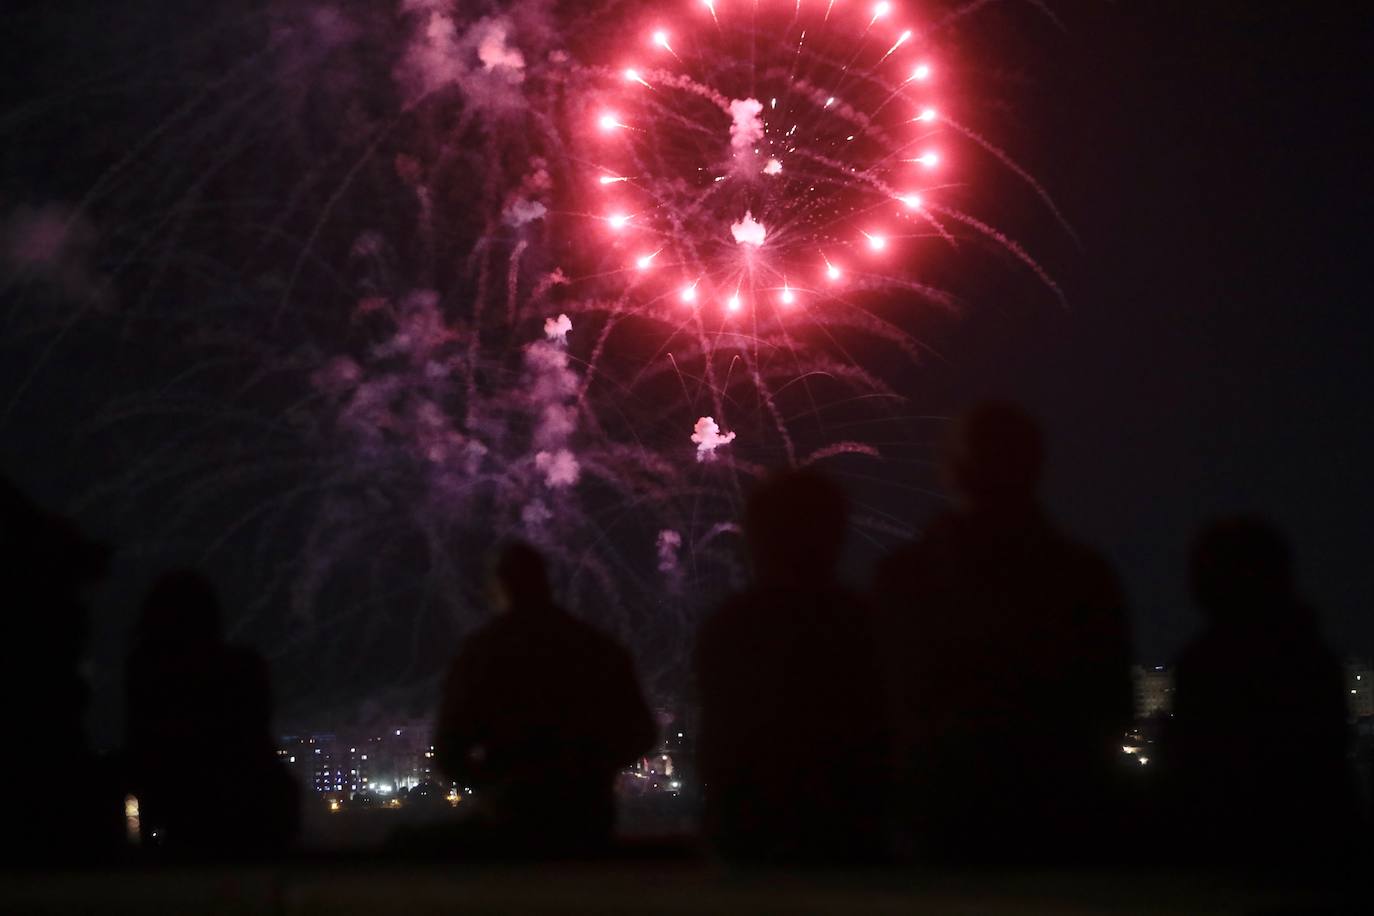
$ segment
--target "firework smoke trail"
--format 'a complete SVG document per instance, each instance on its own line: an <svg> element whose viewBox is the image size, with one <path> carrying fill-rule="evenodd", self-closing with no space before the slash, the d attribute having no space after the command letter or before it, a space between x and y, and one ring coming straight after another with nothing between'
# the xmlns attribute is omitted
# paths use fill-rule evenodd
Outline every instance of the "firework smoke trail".
<svg viewBox="0 0 1374 916"><path fill-rule="evenodd" d="M887 416L901 399L862 358L865 339L918 359L923 348L905 329L912 308L952 308L954 299L921 278L920 263L961 228L994 239L1038 272L1022 248L942 197L951 158L941 120L939 49L893 5L774 0L655 7L658 19L598 5L575 21L541 0L517 0L466 13L452 0L405 0L354 7L280 0L252 17L232 11L209 27L238 54L208 61L194 81L149 77L147 84L187 87L112 149L72 207L31 207L6 218L3 254L31 290L61 275L86 304L70 313L14 306L9 327L40 341L44 325L101 335L159 359L130 394L113 392L90 433L135 455L86 503L138 507L159 521L144 539L155 546L213 527L198 559L244 554L234 574L261 585L235 626L275 649L285 671L351 671L375 646L403 642L407 650L358 691L434 675L457 634L480 618L483 551L497 536L529 537L556 558L573 605L632 643L651 674L676 679L699 611L738 574L735 522L744 485L768 465L880 457L877 446L840 429ZM622 34L632 35L614 59L573 49L563 38L597 22Z"/></svg>

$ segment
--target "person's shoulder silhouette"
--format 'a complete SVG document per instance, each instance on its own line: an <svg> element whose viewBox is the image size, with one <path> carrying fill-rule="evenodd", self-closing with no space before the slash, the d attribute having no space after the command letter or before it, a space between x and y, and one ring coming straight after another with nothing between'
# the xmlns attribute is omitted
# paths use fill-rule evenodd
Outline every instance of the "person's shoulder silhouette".
<svg viewBox="0 0 1374 916"><path fill-rule="evenodd" d="M1039 426L1020 408L1003 402L976 406L954 424L942 468L956 504L933 520L918 540L898 550L878 567L875 585L897 720L899 782L912 842L927 855L968 858L1083 855L1088 849L1078 838L1089 828L1099 834L1112 806L1111 788L1120 738L1130 723L1129 634L1121 592L1111 567L1098 553L1060 533L1041 508L1038 492L1045 462Z"/></svg>
<svg viewBox="0 0 1374 916"><path fill-rule="evenodd" d="M650 749L657 735L653 719L645 703L629 653L611 637L572 616L554 601L544 557L527 543L510 543L500 551L492 578L498 613L464 640L450 668L436 725L435 746L439 765L448 777L475 788L491 825L511 842L512 851L577 852L608 843L614 814L612 791L616 773Z"/></svg>
<svg viewBox="0 0 1374 916"><path fill-rule="evenodd" d="M700 764L704 783L707 831L716 850L732 860L760 862L822 862L871 861L881 857L886 846L883 811L887 754L885 694L875 661L868 607L857 595L837 584L836 571L847 528L847 501L841 488L815 471L783 471L758 484L747 503L744 530L755 581L748 589L730 597L699 629L694 664L701 706Z"/></svg>
<svg viewBox="0 0 1374 916"><path fill-rule="evenodd" d="M81 591L104 577L110 550L82 534L71 521L43 509L11 481L0 476L0 603L6 612L7 642L13 648L0 668L0 688L6 698L6 732L23 736L24 745L43 749L46 781L63 788L57 793L14 791L9 800L10 831L19 860L74 864L113 855L122 839L123 817L116 778L88 749L83 722L90 691L80 669L86 647L88 615ZM31 781L30 762L22 753L1 754L0 775L8 786L23 786Z"/></svg>
<svg viewBox="0 0 1374 916"><path fill-rule="evenodd" d="M1345 758L1346 742L1342 668L1321 638L1313 612L1296 596L1289 547L1272 525L1255 517L1234 517L1209 524L1196 541L1190 562L1191 589L1206 621L1200 635L1184 650L1175 668L1175 704L1163 747L1174 803L1189 814L1193 854L1205 858L1288 858L1298 855L1326 855L1348 840L1354 804Z"/></svg>
<svg viewBox="0 0 1374 916"><path fill-rule="evenodd" d="M245 856L281 851L295 835L297 790L275 756L271 733L271 694L267 669L258 653L223 641L220 602L211 580L195 570L176 570L160 576L146 596L126 672L127 720L126 729L131 775L147 834L158 831L156 846L180 856Z"/></svg>

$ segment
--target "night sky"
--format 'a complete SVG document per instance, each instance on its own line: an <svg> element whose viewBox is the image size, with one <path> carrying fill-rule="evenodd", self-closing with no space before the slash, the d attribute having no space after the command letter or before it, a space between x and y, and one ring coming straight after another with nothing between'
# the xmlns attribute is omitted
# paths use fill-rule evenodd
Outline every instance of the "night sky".
<svg viewBox="0 0 1374 916"><path fill-rule="evenodd" d="M1050 443L1049 506L1066 528L1107 551L1122 574L1133 607L1139 659L1162 664L1175 654L1196 624L1185 583L1187 544L1202 521L1221 513L1252 510L1272 517L1294 540L1302 591L1323 614L1333 646L1342 653L1374 653L1374 516L1374 428L1371 424L1370 195L1371 17L1361 3L1051 2L1062 30L1027 4L1008 2L970 17L952 32L961 53L985 65L975 90L991 103L974 125L1006 147L1048 188L1082 240L1078 247L1021 193L998 222L1040 256L1066 289L1067 308L1022 274L1001 268L945 279L967 304L956 320L932 318L921 331L937 355L916 369L899 369L915 414L945 417L980 397L1010 397L1026 402L1045 423ZM54 508L72 505L63 475L93 472L73 428L101 406L102 384L79 331L55 351L54 362L0 429L5 470ZM7 110L25 101L24 86L61 87L52 60L113 56L110 49L138 44L128 34L108 38L105 17L48 13L6 66ZM32 148L1 120L9 150L0 179L0 215L45 193L68 200L87 178L60 168L79 153L51 138ZM96 604L108 618L96 626L98 657L125 631L128 615L109 610L134 595L146 570L127 559L119 581ZM930 469L897 464L883 474L912 475L907 511L916 525L938 508ZM157 26L156 3L140 3L128 29L175 30L175 19ZM118 539L121 518L82 517L91 530ZM4 352L33 352L41 338L11 334ZM141 352L126 354L118 371L136 378ZM18 379L13 366L0 377L9 392ZM89 129L102 130L98 105Z"/></svg>

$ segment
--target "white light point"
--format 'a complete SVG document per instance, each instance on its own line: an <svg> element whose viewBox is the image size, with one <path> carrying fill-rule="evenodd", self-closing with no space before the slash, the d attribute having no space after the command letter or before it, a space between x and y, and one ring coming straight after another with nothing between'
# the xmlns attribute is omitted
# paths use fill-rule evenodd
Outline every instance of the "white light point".
<svg viewBox="0 0 1374 916"><path fill-rule="evenodd" d="M685 303L693 303L697 300L696 282L691 285L686 287L681 291L680 296L681 300Z"/></svg>
<svg viewBox="0 0 1374 916"><path fill-rule="evenodd" d="M623 229L627 224L630 218L628 215L616 213L605 218L611 228L616 231Z"/></svg>
<svg viewBox="0 0 1374 916"><path fill-rule="evenodd" d="M924 168L934 168L939 162L939 157L937 153L933 152L927 152L911 161L921 164Z"/></svg>
<svg viewBox="0 0 1374 916"><path fill-rule="evenodd" d="M628 181L628 177L603 175L598 178L600 185L608 185L614 183Z"/></svg>
<svg viewBox="0 0 1374 916"><path fill-rule="evenodd" d="M636 69L632 68L629 68L624 71L624 76L626 80L636 82L649 88L650 84L642 78Z"/></svg>
<svg viewBox="0 0 1374 916"><path fill-rule="evenodd" d="M936 116L936 111L932 108L923 108L913 120L917 122L931 122L935 120Z"/></svg>
<svg viewBox="0 0 1374 916"><path fill-rule="evenodd" d="M931 76L931 67L927 64L923 63L916 66L912 74L911 79L917 81L925 81Z"/></svg>
<svg viewBox="0 0 1374 916"><path fill-rule="evenodd" d="M835 101L835 97L831 96L825 101L824 106L825 108L829 108L833 105Z"/></svg>
<svg viewBox="0 0 1374 916"><path fill-rule="evenodd" d="M780 302L785 305L792 305L795 301L795 294L789 289L791 288L784 287L780 294Z"/></svg>
<svg viewBox="0 0 1374 916"><path fill-rule="evenodd" d="M880 63L886 60L893 53L911 38L913 34L911 30L905 30L883 56L880 60Z"/></svg>
<svg viewBox="0 0 1374 916"><path fill-rule="evenodd" d="M891 4L885 0L881 2L877 3L874 8L872 18L869 23L870 27L879 19L884 17L891 11Z"/></svg>
<svg viewBox="0 0 1374 916"><path fill-rule="evenodd" d="M829 280L833 282L838 282L840 279L842 274L839 268L831 263L826 259L826 275Z"/></svg>
<svg viewBox="0 0 1374 916"><path fill-rule="evenodd" d="M714 4L714 0L703 0L703 3L710 12L713 19L719 24Z"/></svg>
<svg viewBox="0 0 1374 916"><path fill-rule="evenodd" d="M727 300L726 307L728 311L733 312L739 311L741 307L741 300L739 294L737 292Z"/></svg>
<svg viewBox="0 0 1374 916"><path fill-rule="evenodd" d="M884 250L887 244L886 238L880 234L870 234L865 232L863 234L867 237L869 246L874 251L880 251Z"/></svg>
<svg viewBox="0 0 1374 916"><path fill-rule="evenodd" d="M763 169L763 174L771 176L781 173L782 169L782 164L775 157L768 160Z"/></svg>
<svg viewBox="0 0 1374 916"><path fill-rule="evenodd" d="M896 199L909 209L915 210L920 208L922 204L922 200L920 196L916 194L904 194Z"/></svg>
<svg viewBox="0 0 1374 916"><path fill-rule="evenodd" d="M598 125L602 131L608 131L624 126L619 123L617 116L613 113L607 112L601 115L598 120Z"/></svg>
<svg viewBox="0 0 1374 916"><path fill-rule="evenodd" d="M643 271L649 268L659 252L656 251L650 254L640 256L635 263L637 269Z"/></svg>
<svg viewBox="0 0 1374 916"><path fill-rule="evenodd" d="M671 50L668 35L665 30L656 30L651 37L654 44L667 50Z"/></svg>

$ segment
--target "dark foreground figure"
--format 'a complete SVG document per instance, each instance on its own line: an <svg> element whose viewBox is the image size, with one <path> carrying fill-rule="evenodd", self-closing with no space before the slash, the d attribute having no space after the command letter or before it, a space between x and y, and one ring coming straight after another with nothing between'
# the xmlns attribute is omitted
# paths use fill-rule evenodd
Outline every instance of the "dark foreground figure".
<svg viewBox="0 0 1374 916"><path fill-rule="evenodd" d="M1206 629L1177 662L1174 714L1165 735L1164 753L1172 799L1171 812L1190 826L1179 837L1198 861L1295 861L1348 856L1355 816L1355 797L1345 757L1346 735L1342 668L1319 636L1315 615L1294 594L1289 549L1279 534L1261 520L1240 518L1218 522L1203 532L1193 551L1191 576L1195 599L1206 617Z"/></svg>
<svg viewBox="0 0 1374 916"><path fill-rule="evenodd" d="M844 494L833 482L813 472L783 472L763 482L749 499L744 529L754 574L754 585L726 601L702 626L694 659L701 704L700 765L704 784L707 837L723 856L739 862L852 864L880 860L887 846L883 812L888 764L887 706L874 652L868 607L857 595L836 583L836 568L846 533L847 509Z"/></svg>
<svg viewBox="0 0 1374 916"><path fill-rule="evenodd" d="M5 865L51 864L74 865L109 858L119 850L123 835L122 801L116 775L90 752L82 723L90 693L80 670L86 644L89 619L81 591L104 577L109 551L83 536L71 523L40 508L6 479L0 478L0 603L5 621L6 659L0 670L0 702L5 710L6 750L0 754L0 781L6 788Z"/></svg>
<svg viewBox="0 0 1374 916"><path fill-rule="evenodd" d="M127 742L131 787L139 799L143 841L150 847L175 858L255 858L280 853L293 841L298 827L299 790L277 758L271 733L271 694L266 666L256 652L227 644L221 636L220 606L212 584L202 574L184 569L159 577L145 600L135 646L127 661Z"/></svg>
<svg viewBox="0 0 1374 916"><path fill-rule="evenodd" d="M609 844L614 819L613 784L616 774L650 749L656 737L653 720L644 702L628 653L608 636L574 618L554 603L543 558L529 545L513 544L500 553L494 576L501 612L464 641L448 675L435 734L437 762L448 778L475 790L488 830L470 840L475 847L500 854L592 855Z"/></svg>
<svg viewBox="0 0 1374 916"><path fill-rule="evenodd" d="M896 710L900 807L912 851L924 857L973 861L1082 858L1116 846L1108 822L1123 816L1114 788L1119 770L1121 739L1131 720L1128 630L1117 580L1104 559L1056 530L1036 499L1043 461L1041 435L1031 419L1011 405L989 404L973 409L956 425L945 470L958 504L934 520L919 541L898 551L883 564L876 579Z"/></svg>

